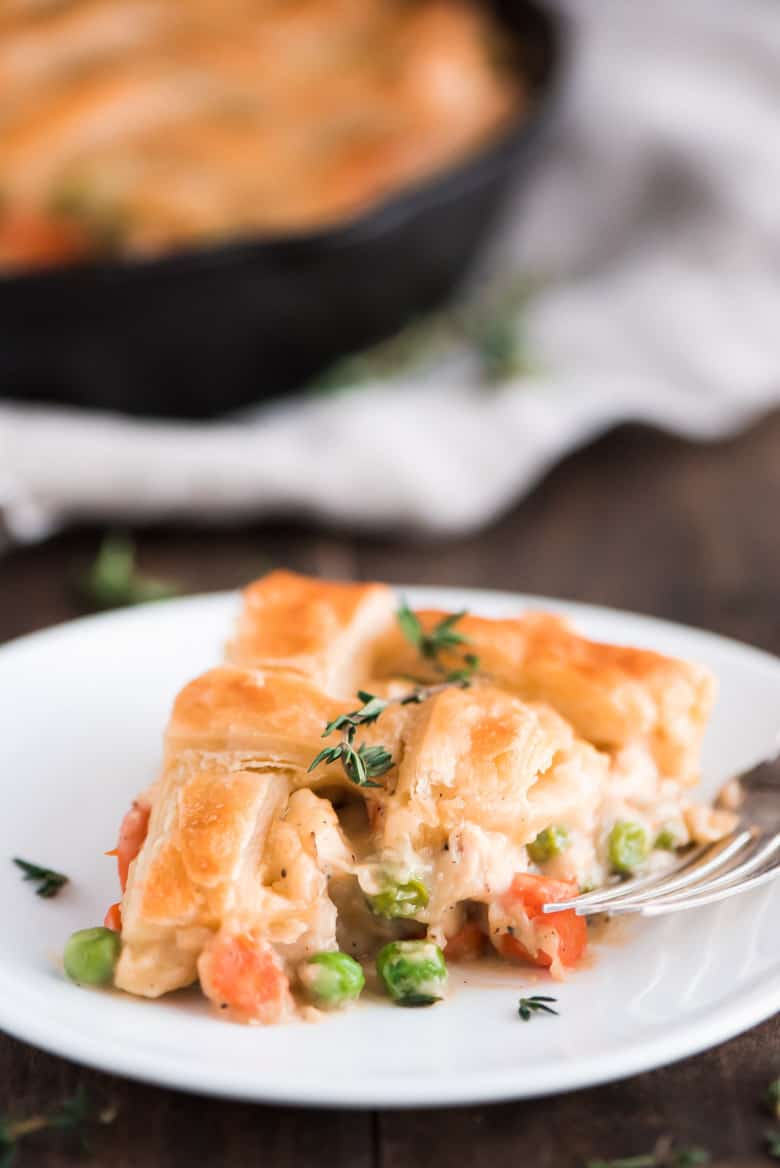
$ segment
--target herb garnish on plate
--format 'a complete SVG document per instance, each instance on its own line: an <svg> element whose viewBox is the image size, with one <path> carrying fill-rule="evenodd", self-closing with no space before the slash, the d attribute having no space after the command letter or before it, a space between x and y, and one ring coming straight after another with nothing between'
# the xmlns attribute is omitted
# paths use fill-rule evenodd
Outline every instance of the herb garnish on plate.
<svg viewBox="0 0 780 1168"><path fill-rule="evenodd" d="M413 376L452 358L470 354L476 364L482 383L487 387L495 387L513 380L533 375L539 368L530 350L526 319L529 302L538 290L538 284L524 278L481 288L478 298L413 320L394 336L337 361L316 378L308 387L316 392L335 392L377 381Z"/></svg>
<svg viewBox="0 0 780 1168"><path fill-rule="evenodd" d="M780 1077L770 1082L765 1095L765 1103L768 1110L774 1117L780 1120Z"/></svg>
<svg viewBox="0 0 780 1168"><path fill-rule="evenodd" d="M68 883L69 879L66 875L19 858L13 858L13 862L24 874L23 878L27 881L39 881L38 886L35 891L37 895L43 898L53 898Z"/></svg>
<svg viewBox="0 0 780 1168"><path fill-rule="evenodd" d="M780 1160L780 1130L775 1129L773 1130L766 1130L765 1135L768 1156Z"/></svg>
<svg viewBox="0 0 780 1168"><path fill-rule="evenodd" d="M166 599L178 595L181 590L177 582L144 574L137 568L135 546L129 537L119 534L112 534L104 537L95 560L78 585L80 594L93 608L104 610Z"/></svg>
<svg viewBox="0 0 780 1168"><path fill-rule="evenodd" d="M557 1002L557 998L540 995L533 995L527 998L520 998L518 1004L518 1013L522 1020L526 1022L531 1020L539 1012L559 1016L559 1012L551 1008L547 1003Z"/></svg>
<svg viewBox="0 0 780 1168"><path fill-rule="evenodd" d="M107 1125L115 1120L117 1113L116 1107L108 1106L98 1109L92 1103L85 1089L80 1086L73 1096L50 1110L24 1118L13 1118L9 1116L0 1116L0 1168L10 1168L16 1157L17 1147L21 1140L43 1130L65 1130L76 1136L83 1151L89 1151L87 1127L94 1124Z"/></svg>
<svg viewBox="0 0 780 1168"><path fill-rule="evenodd" d="M711 1163L711 1157L708 1150L699 1146L678 1146L665 1136L657 1144L652 1152L629 1157L605 1160L600 1159L587 1161L586 1168L697 1168Z"/></svg>
<svg viewBox="0 0 780 1168"><path fill-rule="evenodd" d="M774 1118L780 1120L780 1077L770 1082L764 1097L764 1102L767 1109ZM768 1156L780 1160L780 1128L768 1130L764 1132Z"/></svg>

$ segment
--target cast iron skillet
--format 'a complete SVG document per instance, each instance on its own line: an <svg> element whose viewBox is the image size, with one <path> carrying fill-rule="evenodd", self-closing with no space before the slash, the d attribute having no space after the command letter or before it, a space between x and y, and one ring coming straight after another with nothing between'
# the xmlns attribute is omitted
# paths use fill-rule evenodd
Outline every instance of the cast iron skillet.
<svg viewBox="0 0 780 1168"><path fill-rule="evenodd" d="M157 416L206 417L276 395L302 384L339 357L385 337L453 292L486 233L509 187L529 169L540 130L546 122L560 59L560 32L551 15L527 0L492 0L499 16L517 44L517 64L534 92L533 110L465 162L401 192L334 229L286 238L259 238L185 251L152 260L93 263L0 278L0 395L22 401L57 402Z"/></svg>

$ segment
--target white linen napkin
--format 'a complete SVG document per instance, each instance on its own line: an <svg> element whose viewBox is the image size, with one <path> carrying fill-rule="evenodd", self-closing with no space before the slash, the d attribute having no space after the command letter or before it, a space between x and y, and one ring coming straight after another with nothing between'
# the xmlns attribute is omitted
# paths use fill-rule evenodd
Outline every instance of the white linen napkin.
<svg viewBox="0 0 780 1168"><path fill-rule="evenodd" d="M432 364L334 394L302 395L219 422L186 424L143 421L73 410L0 405L0 504L8 531L17 539L35 539L77 517L136 522L161 518L223 519L285 513L304 514L362 528L410 526L444 534L478 528L523 494L560 457L621 420L643 421L701 440L735 432L780 401L780 5L774 0L654 0L653 4L610 0L563 0L577 39L562 119L528 190L510 209L477 278L498 282L521 270L540 280L523 313L522 326L534 372L487 388L472 353L457 345Z"/></svg>

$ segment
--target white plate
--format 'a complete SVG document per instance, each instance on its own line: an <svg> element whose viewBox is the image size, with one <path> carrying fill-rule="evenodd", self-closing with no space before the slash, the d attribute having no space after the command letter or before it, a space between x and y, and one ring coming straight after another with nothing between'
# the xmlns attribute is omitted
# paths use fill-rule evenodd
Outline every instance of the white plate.
<svg viewBox="0 0 780 1168"><path fill-rule="evenodd" d="M231 595L177 601L84 620L20 640L0 650L0 775L6 791L0 823L0 1026L21 1039L83 1063L170 1086L255 1100L330 1106L399 1106L444 1105L524 1097L582 1087L658 1066L716 1044L780 1010L780 882L692 914L630 924L622 943L596 944L593 964L553 989L542 975L510 967L498 977L454 979L448 1003L426 1010L406 1011L370 1001L320 1024L248 1029L217 1020L192 990L153 1003L112 992L83 990L67 982L58 967L59 955L70 931L98 922L116 890L113 862L101 854L114 843L118 820L131 798L156 772L162 732L172 699L181 684L218 660L237 604ZM720 676L721 695L704 753L707 790L769 749L780 721L780 661L752 649L705 633L636 616L537 598L471 591L408 589L412 601L499 616L529 605L567 612L589 635L648 647L704 662ZM40 900L9 861L13 854L62 870L73 880L56 900ZM515 1014L518 994L548 989L559 999L560 1016L523 1023Z"/></svg>

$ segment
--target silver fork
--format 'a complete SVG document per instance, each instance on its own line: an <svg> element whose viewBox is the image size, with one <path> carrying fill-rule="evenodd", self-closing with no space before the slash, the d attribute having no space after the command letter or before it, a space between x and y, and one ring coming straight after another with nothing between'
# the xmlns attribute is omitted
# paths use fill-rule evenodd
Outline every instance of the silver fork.
<svg viewBox="0 0 780 1168"><path fill-rule="evenodd" d="M662 872L632 878L611 884L568 900L544 905L543 911L550 914L573 908L580 917L604 912L613 915L637 914L648 917L683 911L726 899L767 883L780 875L780 832L754 825L736 830L715 843L698 846L688 851L675 866ZM739 777L746 792L760 790L780 796L780 761L777 754Z"/></svg>

